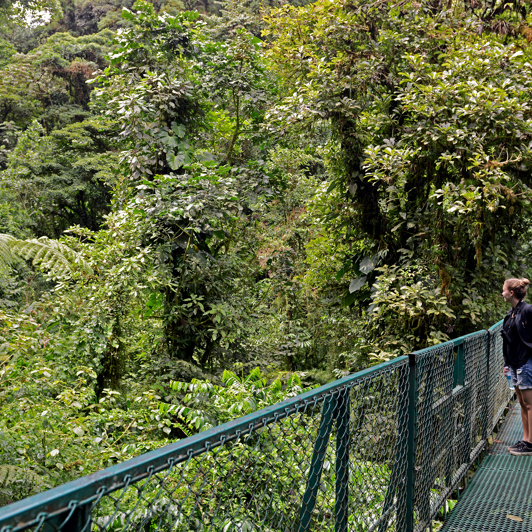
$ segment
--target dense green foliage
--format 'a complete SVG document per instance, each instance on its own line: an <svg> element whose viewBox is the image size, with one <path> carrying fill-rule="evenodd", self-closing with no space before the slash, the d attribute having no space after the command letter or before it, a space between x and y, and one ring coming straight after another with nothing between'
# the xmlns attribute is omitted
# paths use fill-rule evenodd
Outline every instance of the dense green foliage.
<svg viewBox="0 0 532 532"><path fill-rule="evenodd" d="M0 40L0 464L0 504L93 471L279 401L308 387L408 352L491 325L503 315L500 288L505 277L528 275L532 154L532 48L532 17L525 2L373 3L362 0L278 2L177 0L97 3L90 0L0 4L3 25ZM28 15L48 9L52 19L28 24Z"/></svg>

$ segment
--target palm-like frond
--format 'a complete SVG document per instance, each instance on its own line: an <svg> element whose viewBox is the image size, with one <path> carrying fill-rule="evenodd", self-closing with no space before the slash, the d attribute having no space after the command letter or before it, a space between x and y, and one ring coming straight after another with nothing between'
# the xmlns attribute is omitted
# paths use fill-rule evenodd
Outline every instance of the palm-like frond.
<svg viewBox="0 0 532 532"><path fill-rule="evenodd" d="M43 479L36 473L30 470L24 470L23 468L16 466L4 464L0 464L0 487L4 488L8 487L17 482L25 482L29 484L34 488L37 487L41 487L44 483Z"/></svg>
<svg viewBox="0 0 532 532"><path fill-rule="evenodd" d="M66 245L54 240L44 237L33 239L22 240L6 234L0 234L0 274L6 274L10 266L18 257L27 260L31 260L34 266L47 271L54 277L71 277L75 271L80 271L88 275L92 275L93 271L90 265L76 252Z"/></svg>
<svg viewBox="0 0 532 532"><path fill-rule="evenodd" d="M15 240L11 235L4 234L0 234L0 275L6 275L9 270L9 266L15 261L15 257L11 251L9 244L10 241Z"/></svg>

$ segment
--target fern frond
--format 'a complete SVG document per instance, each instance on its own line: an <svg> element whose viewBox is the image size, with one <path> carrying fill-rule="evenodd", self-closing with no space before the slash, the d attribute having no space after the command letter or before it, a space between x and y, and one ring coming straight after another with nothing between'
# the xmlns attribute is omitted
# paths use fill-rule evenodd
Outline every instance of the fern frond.
<svg viewBox="0 0 532 532"><path fill-rule="evenodd" d="M25 470L21 467L10 465L4 465L0 464L0 487L5 488L16 482L25 482L33 486L41 486L44 484L44 480L37 474L30 470Z"/></svg>
<svg viewBox="0 0 532 532"><path fill-rule="evenodd" d="M6 275L9 270L9 266L15 261L15 257L12 252L9 243L11 241L16 239L10 235L0 234L0 275Z"/></svg>
<svg viewBox="0 0 532 532"><path fill-rule="evenodd" d="M74 272L78 270L88 275L92 275L93 271L90 265L77 253L69 247L55 240L44 237L37 239L20 240L10 235L4 234L0 234L0 274L7 273L10 263L11 265L17 256L26 260L31 260L34 266L47 271L54 277L71 277Z"/></svg>

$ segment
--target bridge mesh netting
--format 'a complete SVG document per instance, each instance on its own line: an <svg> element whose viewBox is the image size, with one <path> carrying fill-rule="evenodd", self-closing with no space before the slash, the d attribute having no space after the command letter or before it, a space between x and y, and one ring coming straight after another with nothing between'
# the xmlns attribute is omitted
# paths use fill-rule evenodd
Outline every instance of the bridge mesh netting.
<svg viewBox="0 0 532 532"><path fill-rule="evenodd" d="M344 512L358 529L368 529L381 519L383 506L392 473L405 477L406 447L398 454L398 420L400 413L406 411L406 389L403 384L408 365L404 362L386 369L369 378L347 384L343 387L297 404L290 411L257 421L247 430L211 442L202 453L192 453L184 460L135 484L131 483L112 495L103 497L92 505L93 529L106 530L111 520L136 530L292 530L295 523L307 523L313 530L335 530L336 483L349 485L349 495L343 499ZM352 511L362 506L364 511Z"/></svg>
<svg viewBox="0 0 532 532"><path fill-rule="evenodd" d="M135 530L248 532L309 531L409 531L426 527L483 449L510 396L502 370L498 325L491 332L483 331L371 368L158 450L0 509L0 532L24 530L99 531Z"/></svg>

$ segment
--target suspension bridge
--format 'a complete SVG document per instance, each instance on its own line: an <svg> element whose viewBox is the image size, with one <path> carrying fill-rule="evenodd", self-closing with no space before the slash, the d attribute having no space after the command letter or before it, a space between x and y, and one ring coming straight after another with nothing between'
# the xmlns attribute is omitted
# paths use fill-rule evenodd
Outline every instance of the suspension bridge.
<svg viewBox="0 0 532 532"><path fill-rule="evenodd" d="M314 531L355 532L421 532L438 529L444 532L532 531L532 457L517 457L507 454L507 447L522 438L520 416L503 373L501 322L490 328L386 362L138 457L4 507L0 509L0 532L39 531L79 532L132 530L137 531L301 532Z"/></svg>

